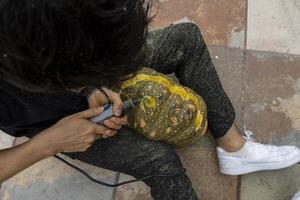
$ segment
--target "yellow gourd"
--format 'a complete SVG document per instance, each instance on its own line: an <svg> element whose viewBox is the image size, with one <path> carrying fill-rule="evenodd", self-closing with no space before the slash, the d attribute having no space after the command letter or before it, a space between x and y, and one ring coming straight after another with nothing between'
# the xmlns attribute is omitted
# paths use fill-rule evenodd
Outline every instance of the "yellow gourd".
<svg viewBox="0 0 300 200"><path fill-rule="evenodd" d="M206 105L202 98L198 94L187 87L182 86L163 74L159 73L152 69L148 68L144 68L133 77L123 82L121 89L121 94L123 99L129 98L134 99L145 98L128 114L129 120L129 128L134 129L137 133L141 134L150 139L164 141L176 147L182 147L195 141L201 136L205 134L207 129L207 114Z"/></svg>

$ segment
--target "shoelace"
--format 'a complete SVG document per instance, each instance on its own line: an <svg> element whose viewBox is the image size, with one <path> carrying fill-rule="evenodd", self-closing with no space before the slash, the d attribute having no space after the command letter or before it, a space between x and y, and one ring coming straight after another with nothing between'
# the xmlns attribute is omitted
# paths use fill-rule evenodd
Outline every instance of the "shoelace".
<svg viewBox="0 0 300 200"><path fill-rule="evenodd" d="M249 130L248 131L244 125L244 135L243 137L246 141L253 142L254 144L255 140L253 137L253 132Z"/></svg>
<svg viewBox="0 0 300 200"><path fill-rule="evenodd" d="M253 135L254 135L252 131L246 129L245 125L244 128L244 134L243 138L247 141L252 143L256 145L263 145L259 143L256 143L254 137L253 139ZM270 151L276 150L276 146L275 146L271 144L265 144L262 146L264 146Z"/></svg>

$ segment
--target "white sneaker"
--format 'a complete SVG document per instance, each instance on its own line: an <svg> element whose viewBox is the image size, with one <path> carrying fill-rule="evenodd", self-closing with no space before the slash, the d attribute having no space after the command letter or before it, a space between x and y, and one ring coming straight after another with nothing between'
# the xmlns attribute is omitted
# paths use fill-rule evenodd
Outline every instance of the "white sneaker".
<svg viewBox="0 0 300 200"><path fill-rule="evenodd" d="M256 171L267 170L272 170L284 168L288 167L299 162L300 162L300 149L294 146L280 146L268 145L257 143L251 138L252 132L245 130L245 135L244 137L246 141L245 145L241 149L236 152L227 152L223 149L221 147L217 147L217 153L219 161L219 165L221 173L229 175L239 175L248 173Z"/></svg>
<svg viewBox="0 0 300 200"><path fill-rule="evenodd" d="M300 192L297 192L293 197L291 200L300 200Z"/></svg>

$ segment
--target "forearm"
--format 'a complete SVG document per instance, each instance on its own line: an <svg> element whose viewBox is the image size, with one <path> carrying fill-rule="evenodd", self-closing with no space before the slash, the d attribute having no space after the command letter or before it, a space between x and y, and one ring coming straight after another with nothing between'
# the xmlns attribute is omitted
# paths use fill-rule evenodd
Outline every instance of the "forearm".
<svg viewBox="0 0 300 200"><path fill-rule="evenodd" d="M43 138L37 137L25 143L12 148L7 149L3 150L0 151L0 182L2 182L11 177L30 166L39 161L52 155L54 153L49 149L45 148Z"/></svg>

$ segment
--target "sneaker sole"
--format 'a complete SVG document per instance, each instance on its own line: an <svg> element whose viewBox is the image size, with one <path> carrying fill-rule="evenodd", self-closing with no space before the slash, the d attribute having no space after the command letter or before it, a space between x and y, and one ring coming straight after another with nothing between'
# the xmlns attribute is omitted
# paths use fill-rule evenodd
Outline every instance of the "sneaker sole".
<svg viewBox="0 0 300 200"><path fill-rule="evenodd" d="M300 155L291 160L280 163L266 164L250 164L237 167L227 168L220 168L220 172L227 175L240 175L258 171L271 170L275 170L285 168L293 165L300 162Z"/></svg>

